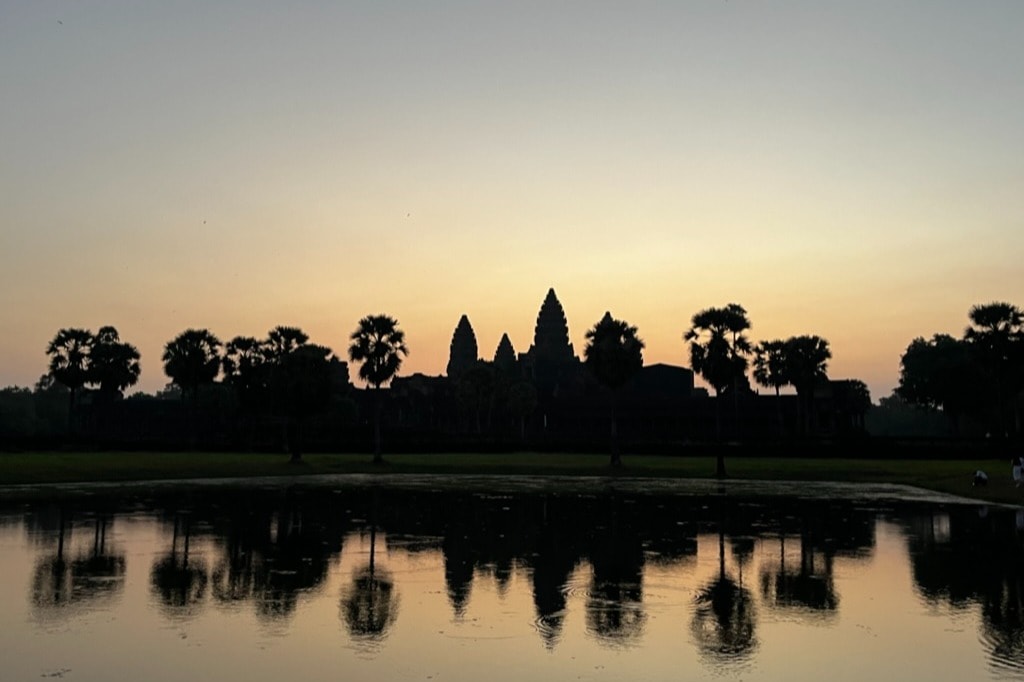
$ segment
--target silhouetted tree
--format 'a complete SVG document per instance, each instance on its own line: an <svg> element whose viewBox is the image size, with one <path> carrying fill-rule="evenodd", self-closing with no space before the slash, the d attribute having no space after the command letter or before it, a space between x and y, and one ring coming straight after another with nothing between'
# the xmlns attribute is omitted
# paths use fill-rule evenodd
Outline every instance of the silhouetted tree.
<svg viewBox="0 0 1024 682"><path fill-rule="evenodd" d="M409 352L404 341L404 332L398 328L398 321L386 315L372 315L360 319L358 328L350 336L352 342L348 350L349 357L352 361L361 363L359 370L359 377L374 387L375 395L374 436L374 463L382 462L380 435L380 425L382 406L381 386L391 380L399 370L404 356Z"/></svg>
<svg viewBox="0 0 1024 682"><path fill-rule="evenodd" d="M299 328L286 326L277 326L269 332L267 340L263 342L264 354L267 359L271 361L279 360L295 349L306 344L309 339L308 335Z"/></svg>
<svg viewBox="0 0 1024 682"><path fill-rule="evenodd" d="M790 381L796 390L801 409L804 434L810 433L814 416L814 393L816 386L827 380L827 364L832 355L827 340L814 335L793 336L785 341L785 361Z"/></svg>
<svg viewBox="0 0 1024 682"><path fill-rule="evenodd" d="M834 393L838 385L845 388L839 396L835 396L836 402L834 409L843 411L851 420L851 426L862 431L865 424L865 415L872 406L872 402L869 388L862 380L852 379L832 383Z"/></svg>
<svg viewBox="0 0 1024 682"><path fill-rule="evenodd" d="M117 397L127 388L136 384L140 375L140 354L134 346L120 340L118 332L113 326L103 326L94 337L90 354L90 376L89 383L97 384L101 395L108 401Z"/></svg>
<svg viewBox="0 0 1024 682"><path fill-rule="evenodd" d="M616 406L618 390L643 367L642 351L645 343L637 336L637 328L621 320L613 319L609 311L604 316L585 335L587 342L584 351L585 364L601 384L607 387L611 394L611 427L610 431L611 447L611 466L616 467L621 466L621 458L618 442Z"/></svg>
<svg viewBox="0 0 1024 682"><path fill-rule="evenodd" d="M191 394L194 401L201 385L213 382L220 370L221 364L220 349L222 344L217 337L206 329L188 329L166 344L162 358L166 375L181 388L183 395Z"/></svg>
<svg viewBox="0 0 1024 682"><path fill-rule="evenodd" d="M222 362L225 382L234 387L243 410L252 416L266 407L267 371L267 350L264 342L248 336L237 336L226 344Z"/></svg>
<svg viewBox="0 0 1024 682"><path fill-rule="evenodd" d="M189 398L188 411L190 446L196 447L196 434L195 417L200 387L213 382L220 370L221 364L220 350L221 344L218 338L206 329L188 329L166 344L162 358L165 373L181 390L183 400Z"/></svg>
<svg viewBox="0 0 1024 682"><path fill-rule="evenodd" d="M758 384L767 388L773 388L775 392L778 429L780 437L784 431L783 415L780 396L780 389L790 383L785 360L785 342L781 340L761 341L754 349L754 360L753 377Z"/></svg>
<svg viewBox="0 0 1024 682"><path fill-rule="evenodd" d="M944 334L936 334L929 340L919 337L913 340L900 358L900 373L897 394L909 403L941 410L956 433L959 429L959 417L972 410L978 400L977 371L969 352L968 343Z"/></svg>
<svg viewBox="0 0 1024 682"><path fill-rule="evenodd" d="M752 348L744 332L752 327L744 307L731 302L723 308L709 308L696 313L691 320L691 327L684 335L684 340L689 342L691 365L693 371L699 374L716 390L716 429L721 439L720 397L727 388L731 388L734 395L734 409L737 416L740 384L745 377L747 366L747 356L752 352ZM716 476L722 477L726 475L723 455L720 448L716 463Z"/></svg>
<svg viewBox="0 0 1024 682"><path fill-rule="evenodd" d="M992 392L995 411L992 426L1001 438L1007 436L1006 416L1008 399L1014 399L1024 387L1024 311L1014 305L1004 302L994 302L988 304L972 306L969 313L970 324L965 331L964 338L986 376ZM1014 400L1015 431L1019 431L1020 416Z"/></svg>
<svg viewBox="0 0 1024 682"><path fill-rule="evenodd" d="M68 432L74 433L74 416L77 393L90 378L90 352L94 337L90 331L78 328L60 329L50 342L46 352L50 357L49 370L54 379L69 389L68 402Z"/></svg>
<svg viewBox="0 0 1024 682"><path fill-rule="evenodd" d="M278 360L271 369L269 388L277 411L288 420L289 444L292 464L301 461L303 423L309 417L325 409L330 402L332 392L331 349L313 344L303 344L293 348Z"/></svg>

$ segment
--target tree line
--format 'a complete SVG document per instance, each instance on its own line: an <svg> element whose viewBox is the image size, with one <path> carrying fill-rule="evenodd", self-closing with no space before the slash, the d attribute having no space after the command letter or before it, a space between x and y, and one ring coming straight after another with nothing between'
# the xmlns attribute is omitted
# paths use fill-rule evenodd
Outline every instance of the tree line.
<svg viewBox="0 0 1024 682"><path fill-rule="evenodd" d="M1017 306L1002 301L972 306L967 314L969 322L960 337L938 333L927 339L920 337L914 339L901 356L899 382L894 397L910 404L940 411L947 419L953 434L960 435L965 431L981 429L992 439L1006 439L1020 436L1022 400L1024 396L1024 312Z"/></svg>
<svg viewBox="0 0 1024 682"><path fill-rule="evenodd" d="M301 460L302 422L327 407L335 390L348 384L348 368L329 347L311 343L307 334L297 327L276 326L263 339L238 335L225 344L208 329L187 329L166 344L162 356L163 370L188 406L193 445L195 412L201 389L222 376L222 383L233 389L242 413L250 419L271 415L280 419L284 425L285 441L293 461ZM116 329L104 326L97 335L86 329L61 329L47 347L50 377L68 389L68 429L73 434L77 393L85 386L97 386L100 393L120 394L139 379L139 354L133 345L120 341ZM397 321L386 315L372 315L362 318L349 340L348 359L360 363L359 376L379 393L379 389L396 375L408 350ZM380 460L379 409L376 414L375 462Z"/></svg>
<svg viewBox="0 0 1024 682"><path fill-rule="evenodd" d="M197 405L203 388L217 384L232 394L240 420L251 425L272 420L280 425L282 441L294 460L301 459L304 423L327 408L349 387L348 362L359 364L358 376L367 384L371 393L374 461L381 459L381 413L385 400L383 388L396 377L409 350L397 320L385 314L364 316L350 336L345 356L337 356L331 348L314 343L299 327L277 326L264 337L237 336L225 343L207 329L187 329L166 344L161 358L170 390L180 395L193 446ZM1024 382L1021 310L1007 302L973 306L969 315L971 323L961 339L937 333L931 340L915 339L901 358L898 400L941 412L958 425L965 416L990 427L990 432L1007 436L1020 432L1020 398ZM750 380L775 392L780 435L783 431L781 390L788 385L795 389L799 431L811 433L816 390L828 381L828 363L832 355L827 339L811 334L751 342L751 320L742 305L731 303L697 311L683 335L693 371L713 389L715 432L719 441L730 435L723 425L723 412L731 413L733 435L741 432L743 397L751 394ZM93 408L100 414L140 379L139 351L107 325L96 333L80 328L60 329L46 348L50 369L37 386L37 393L65 388L67 431L73 438L80 393L88 388ZM612 465L621 464L617 424L619 396L643 365L644 344L636 327L607 313L586 332L581 369L606 390ZM505 336L492 362L479 359L452 382L459 402L476 404L478 426L481 406L493 398L497 373L514 377L521 370ZM528 376L519 376L506 386L507 410L523 424L538 404L537 389ZM871 402L866 385L852 380L856 400L865 411ZM718 472L724 476L724 461L718 461Z"/></svg>

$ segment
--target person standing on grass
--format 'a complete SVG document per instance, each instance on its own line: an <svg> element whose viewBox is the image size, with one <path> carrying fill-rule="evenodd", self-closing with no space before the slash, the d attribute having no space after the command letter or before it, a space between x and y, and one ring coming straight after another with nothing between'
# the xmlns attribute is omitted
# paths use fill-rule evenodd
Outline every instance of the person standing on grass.
<svg viewBox="0 0 1024 682"><path fill-rule="evenodd" d="M1024 476L1024 463L1021 456L1015 456L1012 461L1012 475L1016 487L1020 487L1022 480L1022 476Z"/></svg>

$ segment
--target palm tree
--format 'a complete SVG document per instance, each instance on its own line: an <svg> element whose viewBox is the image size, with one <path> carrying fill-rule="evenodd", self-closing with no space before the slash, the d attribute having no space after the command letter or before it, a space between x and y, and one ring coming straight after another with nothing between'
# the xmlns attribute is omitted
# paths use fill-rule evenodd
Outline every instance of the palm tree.
<svg viewBox="0 0 1024 682"><path fill-rule="evenodd" d="M166 344L162 358L166 375L182 389L183 397L190 392L194 401L201 385L213 382L221 368L220 348L222 344L218 338L206 329L188 329Z"/></svg>
<svg viewBox="0 0 1024 682"><path fill-rule="evenodd" d="M350 336L352 342L348 350L349 357L352 361L361 363L358 374L360 378L374 387L375 395L374 438L374 463L382 463L380 436L380 421L382 405L381 386L390 381L395 376L401 365L403 357L409 355L404 340L404 332L398 328L398 321L384 314L367 316L361 319L357 328Z"/></svg>
<svg viewBox="0 0 1024 682"><path fill-rule="evenodd" d="M195 416L199 390L202 385L213 382L221 368L220 343L218 338L206 329L188 329L166 344L162 358L165 372L172 382L181 388L183 401L190 395L188 412L190 436L192 448L196 445Z"/></svg>
<svg viewBox="0 0 1024 682"><path fill-rule="evenodd" d="M276 412L286 419L286 430L291 463L301 463L302 435L303 422L309 417L326 408L330 401L333 386L331 367L332 349L313 344L302 344L291 350L273 366L270 377L270 389Z"/></svg>
<svg viewBox="0 0 1024 682"><path fill-rule="evenodd" d="M139 352L133 345L120 340L118 332L114 326L103 326L94 338L90 356L91 369L89 383L98 384L100 393L107 400L111 400L127 388L136 384L141 372Z"/></svg>
<svg viewBox="0 0 1024 682"><path fill-rule="evenodd" d="M946 417L953 433L958 434L960 426L960 417L974 410L980 403L984 391L977 380L978 374L978 365L969 343L946 334L935 334L931 339L915 338L908 346L900 358L899 384L895 391L899 397L912 404L940 410Z"/></svg>
<svg viewBox="0 0 1024 682"><path fill-rule="evenodd" d="M48 345L46 353L50 356L49 370L52 377L69 389L68 418L68 432L73 433L74 413L77 392L90 378L90 353L94 338L90 331L77 328L60 329Z"/></svg>
<svg viewBox="0 0 1024 682"><path fill-rule="evenodd" d="M993 425L1002 438L1006 435L1005 415L1006 409L1005 402L1007 397L1015 397L1024 385L1024 311L1010 303L994 302L972 307L969 312L970 325L965 331L964 338L987 375L992 387L996 412ZM1015 425L1019 431L1019 410L1015 410Z"/></svg>
<svg viewBox="0 0 1024 682"><path fill-rule="evenodd" d="M781 340L761 341L754 349L754 363L753 376L756 382L766 388L774 388L775 392L779 434L781 436L783 432L783 417L780 399L780 388L790 383L785 353L785 342Z"/></svg>
<svg viewBox="0 0 1024 682"><path fill-rule="evenodd" d="M584 362L600 383L611 390L611 466L620 467L621 463L617 434L616 403L617 393L626 382L643 367L642 351L645 343L637 336L637 328L621 320L613 319L610 312L606 312L602 319L586 332L585 336L587 343L584 350Z"/></svg>
<svg viewBox="0 0 1024 682"><path fill-rule="evenodd" d="M267 358L265 343L253 337L236 336L226 344L222 361L225 382L235 387L241 404L247 409L252 410L256 408L260 398L261 389L265 387L264 371Z"/></svg>
<svg viewBox="0 0 1024 682"><path fill-rule="evenodd" d="M696 313L691 320L691 327L684 335L684 340L690 343L691 370L701 375L716 391L716 431L721 439L721 418L719 400L724 390L731 389L734 395L734 410L738 424L738 396L740 388L740 380L744 378L747 367L747 357L753 350L744 332L750 328L751 324L744 308L737 304L731 303L723 308L709 308ZM724 459L720 449L716 462L716 476L725 477Z"/></svg>
<svg viewBox="0 0 1024 682"><path fill-rule="evenodd" d="M796 390L801 408L804 433L808 434L811 430L813 417L814 391L817 385L827 379L827 364L831 356L828 341L816 335L802 335L788 338L785 342L786 369L791 383Z"/></svg>
<svg viewBox="0 0 1024 682"><path fill-rule="evenodd" d="M279 359L297 348L306 344L309 338L307 334L297 327L277 326L268 333L268 339L264 342L265 354L272 359Z"/></svg>

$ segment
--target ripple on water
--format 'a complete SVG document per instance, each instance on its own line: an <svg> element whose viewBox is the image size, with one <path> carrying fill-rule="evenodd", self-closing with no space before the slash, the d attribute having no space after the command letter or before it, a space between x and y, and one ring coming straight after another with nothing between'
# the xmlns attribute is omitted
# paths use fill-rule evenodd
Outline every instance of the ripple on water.
<svg viewBox="0 0 1024 682"><path fill-rule="evenodd" d="M547 614L535 617L533 621L533 628L540 636L548 648L553 648L560 638L566 613L565 609Z"/></svg>
<svg viewBox="0 0 1024 682"><path fill-rule="evenodd" d="M1024 674L1024 628L1019 628L999 630L992 628L983 627L979 635L979 639L984 649L989 654L989 666L996 679L1010 679L1019 680Z"/></svg>

